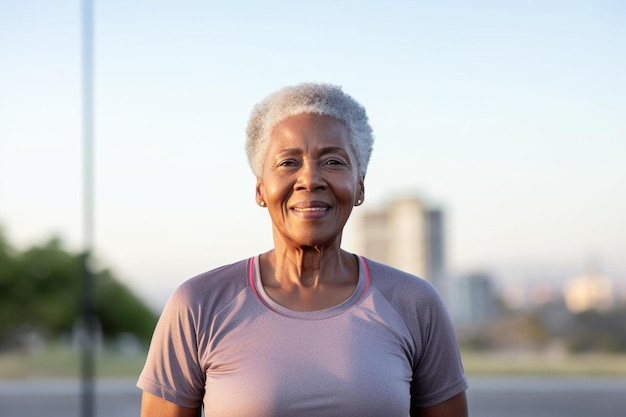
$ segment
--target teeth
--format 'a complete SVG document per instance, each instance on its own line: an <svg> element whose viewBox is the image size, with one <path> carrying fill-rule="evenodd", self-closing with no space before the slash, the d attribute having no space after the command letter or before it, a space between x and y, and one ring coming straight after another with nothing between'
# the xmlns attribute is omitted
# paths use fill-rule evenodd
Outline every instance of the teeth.
<svg viewBox="0 0 626 417"><path fill-rule="evenodd" d="M294 208L295 211L311 212L314 211L323 211L327 210L326 208L322 207L312 207L310 208Z"/></svg>

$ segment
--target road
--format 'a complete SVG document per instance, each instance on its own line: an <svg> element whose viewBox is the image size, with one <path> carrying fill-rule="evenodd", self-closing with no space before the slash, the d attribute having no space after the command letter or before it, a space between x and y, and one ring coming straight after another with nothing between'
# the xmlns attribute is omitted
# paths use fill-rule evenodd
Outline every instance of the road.
<svg viewBox="0 0 626 417"><path fill-rule="evenodd" d="M620 378L540 377L478 377L470 378L470 390L468 390L468 398L471 417L588 417L592 416L613 417L624 417L626 408L626 376Z"/></svg>
<svg viewBox="0 0 626 417"><path fill-rule="evenodd" d="M626 376L618 378L564 377L469 377L471 387L468 393L471 417L587 417L591 416L614 417L623 417L626 409ZM74 380L50 380L26 380L22 381L0 380L0 417L80 417L79 382ZM96 417L137 417L140 403L140 392L134 385L134 381L126 379L104 379L97 382Z"/></svg>

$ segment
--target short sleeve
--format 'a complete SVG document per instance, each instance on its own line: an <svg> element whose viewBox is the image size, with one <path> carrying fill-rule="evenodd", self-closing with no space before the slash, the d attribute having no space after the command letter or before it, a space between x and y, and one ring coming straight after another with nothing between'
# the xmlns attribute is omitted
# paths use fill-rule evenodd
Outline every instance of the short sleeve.
<svg viewBox="0 0 626 417"><path fill-rule="evenodd" d="M198 318L193 306L191 289L184 284L176 290L167 303L160 317L154 332L147 357L146 363L138 381L137 386L143 390L154 395L184 407L196 407L201 405L204 392L205 375L199 363L198 346Z"/></svg>
<svg viewBox="0 0 626 417"><path fill-rule="evenodd" d="M414 362L413 379L411 387L411 401L413 407L426 407L438 404L466 390L468 386L463 369L455 331L448 313L438 294L433 288L431 295L422 299L427 302L419 308L420 322L421 355Z"/></svg>

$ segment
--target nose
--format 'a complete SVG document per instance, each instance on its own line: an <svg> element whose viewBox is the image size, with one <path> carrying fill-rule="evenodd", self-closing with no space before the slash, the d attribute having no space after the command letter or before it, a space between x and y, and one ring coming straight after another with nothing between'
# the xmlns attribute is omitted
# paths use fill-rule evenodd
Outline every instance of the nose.
<svg viewBox="0 0 626 417"><path fill-rule="evenodd" d="M302 164L295 186L295 190L305 190L312 191L325 188L327 184L323 177L321 170L317 163L312 161L308 161Z"/></svg>

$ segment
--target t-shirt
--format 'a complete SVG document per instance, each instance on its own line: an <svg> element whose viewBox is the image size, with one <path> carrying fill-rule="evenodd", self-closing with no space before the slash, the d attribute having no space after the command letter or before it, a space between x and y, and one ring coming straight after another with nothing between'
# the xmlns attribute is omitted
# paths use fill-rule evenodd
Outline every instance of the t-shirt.
<svg viewBox="0 0 626 417"><path fill-rule="evenodd" d="M261 284L258 256L204 273L183 283L169 299L157 325L138 387L152 394L185 407L196 407L203 403L206 417L248 416L263 417L387 416L408 417L411 404L422 407L436 405L467 389L453 326L439 296L430 283L415 276L360 257L358 282L351 296L338 306L316 311L295 311L278 304L269 297Z"/></svg>

